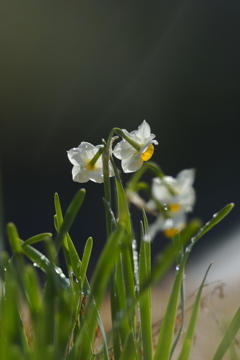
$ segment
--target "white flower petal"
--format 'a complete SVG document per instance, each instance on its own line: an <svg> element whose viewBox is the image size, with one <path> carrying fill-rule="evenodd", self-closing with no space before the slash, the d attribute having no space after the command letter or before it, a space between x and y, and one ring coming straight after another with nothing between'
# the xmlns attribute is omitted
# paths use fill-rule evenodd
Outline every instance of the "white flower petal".
<svg viewBox="0 0 240 360"><path fill-rule="evenodd" d="M82 142L77 148L70 149L67 153L68 157L71 163L74 165L72 171L73 181L82 183L86 182L90 180L99 183L103 183L103 173L102 156L97 160L93 168L88 166L89 161L96 155L98 151L103 145L94 146L91 144L86 142ZM114 172L112 166L109 161L109 176L113 176Z"/></svg>
<svg viewBox="0 0 240 360"><path fill-rule="evenodd" d="M149 157L141 158L141 155L148 149L149 145L153 144L157 145L158 143L157 141L152 139L156 136L153 134L151 134L151 130L149 124L144 120L142 124L138 128L138 130L135 130L129 133L126 129L122 129L127 138L128 136L130 142L130 138L137 143L140 147L140 151L136 150L136 148L131 145L126 139L121 140L114 148L113 153L118 159L122 160L122 167L124 172L133 172L138 170L143 164L143 160L146 161L150 159L152 155L153 151L149 153Z"/></svg>
<svg viewBox="0 0 240 360"><path fill-rule="evenodd" d="M158 232L163 230L164 223L165 221L163 217L161 216L159 216L155 221L154 223L149 226L149 230L148 231L145 235L144 237L144 241L149 242L151 242L154 238Z"/></svg>
<svg viewBox="0 0 240 360"><path fill-rule="evenodd" d="M181 189L181 191L185 191L184 190L189 188L193 183L195 179L195 169L185 169L178 174L176 178L179 186Z"/></svg>
<svg viewBox="0 0 240 360"><path fill-rule="evenodd" d="M135 159L133 158L123 159L122 162L122 167L124 172L127 173L134 172L141 168L141 167L143 163L143 159L142 161L141 157L139 157Z"/></svg>
<svg viewBox="0 0 240 360"><path fill-rule="evenodd" d="M89 179L88 171L85 170L80 168L79 166L74 166L72 170L73 181L81 183L84 183L90 180Z"/></svg>
<svg viewBox="0 0 240 360"><path fill-rule="evenodd" d="M98 183L102 183L104 181L104 177L102 171L101 172L99 171L92 171L90 172L89 170L89 179L94 182Z"/></svg>
<svg viewBox="0 0 240 360"><path fill-rule="evenodd" d="M133 148L127 141L123 140L122 141L118 143L115 147L113 151L114 156L121 160L124 159L128 158L134 154L135 152L136 154L136 149Z"/></svg>
<svg viewBox="0 0 240 360"><path fill-rule="evenodd" d="M79 146L77 147L83 150L88 151L93 150L95 148L94 145L90 144L92 143L85 142L81 142Z"/></svg>
<svg viewBox="0 0 240 360"><path fill-rule="evenodd" d="M151 130L149 124L144 120L140 126L139 125L138 129L136 133L136 136L140 138L141 140L141 141L145 142L146 141L144 140L149 138L151 134Z"/></svg>
<svg viewBox="0 0 240 360"><path fill-rule="evenodd" d="M164 176L162 179L156 178L153 179L152 190L153 197L161 203L169 205L173 204L175 205L179 205L179 211L189 212L192 211L196 196L195 195L195 191L192 185L194 180L195 174L193 168L188 170L184 170L179 173L176 178L169 176ZM172 190L176 194L172 194L169 190L167 186L170 186Z"/></svg>

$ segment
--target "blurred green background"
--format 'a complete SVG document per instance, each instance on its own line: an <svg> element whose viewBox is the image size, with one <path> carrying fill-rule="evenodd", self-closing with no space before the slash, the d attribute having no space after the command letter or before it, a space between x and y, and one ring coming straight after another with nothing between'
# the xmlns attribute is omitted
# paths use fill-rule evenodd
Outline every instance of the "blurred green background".
<svg viewBox="0 0 240 360"><path fill-rule="evenodd" d="M13 221L19 229L20 236L24 239L40 232L53 231L53 193L58 192L65 210L80 185L71 181L71 165L66 156L66 151L84 141L100 144L102 138L106 138L113 127L126 128L130 131L136 129L145 118L160 144L155 149L153 160L158 162L166 173L174 176L184 168L194 167L197 171L195 186L197 193L197 201L194 213L205 221L228 202L236 202L236 208L224 225L219 225L219 231L227 230L238 222L239 184L239 131L237 127L240 113L239 99L240 81L239 71L240 55L240 4L237 0L221 1L208 0L189 1L52 1L0 1L0 72L0 151L3 193L3 210L4 222ZM73 239L81 250L88 236L94 236L93 264L97 258L100 248L105 240L105 222L102 204L103 185L86 183L87 197L72 231ZM155 240L154 246L158 247L159 241ZM124 175L123 181L129 177Z"/></svg>

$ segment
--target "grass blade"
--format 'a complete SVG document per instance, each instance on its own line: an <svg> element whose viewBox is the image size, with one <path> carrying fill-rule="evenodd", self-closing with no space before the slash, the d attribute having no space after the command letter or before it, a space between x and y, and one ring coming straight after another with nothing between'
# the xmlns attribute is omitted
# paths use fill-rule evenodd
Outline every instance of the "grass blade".
<svg viewBox="0 0 240 360"><path fill-rule="evenodd" d="M233 209L234 205L233 203L230 203L223 208L217 213L214 214L212 219L205 224L199 231L196 236L192 239L192 242L196 243L199 239L216 225L227 216L229 212Z"/></svg>
<svg viewBox="0 0 240 360"><path fill-rule="evenodd" d="M231 322L219 346L212 360L221 360L224 356L227 351L231 345L234 339L240 328L240 309L239 307Z"/></svg>
<svg viewBox="0 0 240 360"><path fill-rule="evenodd" d="M34 236L30 238L25 241L24 242L21 246L24 247L28 245L32 245L33 244L47 239L52 237L52 234L50 233L41 233L43 234L39 234Z"/></svg>
<svg viewBox="0 0 240 360"><path fill-rule="evenodd" d="M92 344L94 337L95 329L97 318L97 309L99 309L104 297L105 290L106 286L111 274L114 265L119 255L120 251L119 245L124 235L124 229L119 226L116 232L112 233L100 257L93 275L91 283L91 288L87 303L85 309L80 335L78 339L78 345L75 347L78 352L80 346L80 353L78 358L89 359L91 354L90 355L91 348L89 347L89 343ZM93 302L94 302L96 306L93 306Z"/></svg>
<svg viewBox="0 0 240 360"><path fill-rule="evenodd" d="M139 302L140 317L141 329L141 336L143 352L143 360L152 359L152 333L151 310L151 286L149 286L144 293L141 298ZM147 233L147 221L145 217L145 232L142 225L141 238L140 254L139 263L139 287L141 292L141 287L146 281L150 276L151 267L150 269L151 258L151 252L150 243L143 240L144 236L144 233Z"/></svg>
<svg viewBox="0 0 240 360"><path fill-rule="evenodd" d="M85 189L80 189L73 199L66 212L65 216L58 232L55 241L56 251L58 254L58 250L59 251L63 241L66 234L70 228L82 204L85 197L85 193L86 193Z"/></svg>
<svg viewBox="0 0 240 360"><path fill-rule="evenodd" d="M202 290L208 273L212 264L213 263L211 263L208 268L205 275L197 294L194 304L190 320L189 319L189 324L186 332L183 344L178 360L188 360L193 342L195 327L197 319L198 311L201 299Z"/></svg>
<svg viewBox="0 0 240 360"><path fill-rule="evenodd" d="M89 237L85 245L85 246L82 259L82 263L80 269L80 276L82 284L84 284L84 280L85 280L86 273L88 266L91 253L92 250L93 240L91 237Z"/></svg>
<svg viewBox="0 0 240 360"><path fill-rule="evenodd" d="M129 333L126 340L120 360L133 360L137 359L137 356L135 343L134 339L133 334L134 333L130 332Z"/></svg>
<svg viewBox="0 0 240 360"><path fill-rule="evenodd" d="M167 306L160 331L157 345L154 357L154 360L159 360L157 359L165 360L169 360L171 351L172 338L173 338L177 309L179 295L185 267L189 254L190 253L185 253L185 254L177 271L174 283L172 288Z"/></svg>

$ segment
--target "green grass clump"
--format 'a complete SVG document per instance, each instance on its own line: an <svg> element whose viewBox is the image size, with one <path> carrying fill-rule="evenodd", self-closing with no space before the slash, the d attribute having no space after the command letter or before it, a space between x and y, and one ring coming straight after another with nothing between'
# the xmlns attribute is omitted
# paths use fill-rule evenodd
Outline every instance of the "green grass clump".
<svg viewBox="0 0 240 360"><path fill-rule="evenodd" d="M147 240L150 230L144 209L140 226L140 240L136 241L132 227L129 206L129 193L137 195L140 189L149 193L149 185L139 181L144 172L149 169L162 180L164 178L160 168L155 163L146 163L132 178L125 191L122 185L117 168L112 160L113 170L115 174L116 197L115 214L112 209L110 182L108 177L110 153L108 141L103 151L104 185L105 193L104 204L106 212L107 234L106 243L100 255L90 282L86 276L93 244L93 238L88 238L81 259L68 232L85 198L85 189L79 190L63 217L59 196L55 194L54 199L55 209L54 222L56 233L54 237L49 233L40 234L25 240L21 239L14 224L7 224L7 232L12 251L11 257L2 250L0 258L0 360L62 360L89 360L93 359L116 360L167 360L176 355L176 347L183 327L184 315L184 289L183 281L186 264L193 247L200 238L225 217L233 209L233 204L229 204L220 211L203 227L198 219L192 220L176 233L165 249L155 257L154 264L151 264L151 243ZM175 278L160 329L157 344L153 346L151 315L151 286L160 281L174 263L176 267ZM209 266L197 293L184 339L177 360L188 360L190 355L202 292ZM231 346L240 326L240 310L238 309L223 338L212 360L220 360ZM112 325L110 344L100 316L100 311L108 286L110 290ZM68 273L66 277L58 264L58 253L62 248ZM180 301L182 323L176 335L174 331ZM46 245L44 255L34 248L34 244L41 241ZM155 205L158 211L165 216L165 207L156 201ZM39 270L44 272L44 285L40 285ZM102 345L96 347L95 342L101 333ZM171 215L171 209L167 208L167 216ZM166 183L167 190L172 191Z"/></svg>

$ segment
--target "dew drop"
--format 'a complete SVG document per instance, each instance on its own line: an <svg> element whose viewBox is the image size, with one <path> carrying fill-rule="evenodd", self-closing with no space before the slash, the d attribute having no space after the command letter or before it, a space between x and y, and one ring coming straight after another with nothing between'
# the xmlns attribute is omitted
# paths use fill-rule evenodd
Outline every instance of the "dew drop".
<svg viewBox="0 0 240 360"><path fill-rule="evenodd" d="M213 214L213 218L216 218L218 215L218 213L214 213L216 214Z"/></svg>
<svg viewBox="0 0 240 360"><path fill-rule="evenodd" d="M58 267L55 267L55 272L58 274L62 274L62 270Z"/></svg>
<svg viewBox="0 0 240 360"><path fill-rule="evenodd" d="M33 265L34 267L39 268L41 267L36 263L34 261Z"/></svg>
<svg viewBox="0 0 240 360"><path fill-rule="evenodd" d="M176 267L177 272L178 271L179 271L180 268L178 264Z"/></svg>
<svg viewBox="0 0 240 360"><path fill-rule="evenodd" d="M136 240L133 240L132 245L132 249L135 250L137 249L137 244Z"/></svg>

